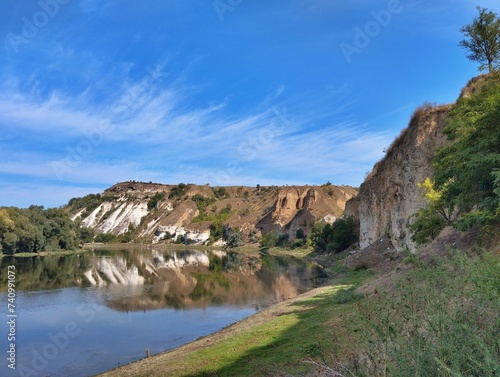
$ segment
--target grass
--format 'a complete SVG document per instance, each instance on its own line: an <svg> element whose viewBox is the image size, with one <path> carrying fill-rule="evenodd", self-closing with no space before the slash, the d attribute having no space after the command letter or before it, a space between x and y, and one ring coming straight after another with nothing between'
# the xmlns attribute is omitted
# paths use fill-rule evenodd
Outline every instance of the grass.
<svg viewBox="0 0 500 377"><path fill-rule="evenodd" d="M416 376L420 377L445 376L454 377L477 376L500 376L500 259L498 254L487 253L471 258L459 253L448 259L442 259L432 266L419 265L396 282L395 288L389 292L382 292L360 302L359 311L350 326L351 331L360 334L360 346L364 351L337 373L351 373L356 376Z"/></svg>
<svg viewBox="0 0 500 377"><path fill-rule="evenodd" d="M286 371L293 374L300 374L306 372L310 367L301 361L309 357L324 359L321 355L334 354L335 348L332 343L332 328L341 316L349 313L353 307L336 305L324 298L335 294L339 287L331 287L319 296L294 303L270 320L252 327L248 330L205 348L200 349L179 360L169 362L167 376L245 376L254 377L258 371L264 375L272 375ZM163 376L166 371L160 368L140 375L149 376Z"/></svg>

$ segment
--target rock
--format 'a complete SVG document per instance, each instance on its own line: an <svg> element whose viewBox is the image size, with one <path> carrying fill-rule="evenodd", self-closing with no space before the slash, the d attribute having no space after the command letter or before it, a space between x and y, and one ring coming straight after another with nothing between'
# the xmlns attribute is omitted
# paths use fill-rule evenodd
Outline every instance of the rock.
<svg viewBox="0 0 500 377"><path fill-rule="evenodd" d="M360 232L360 245L362 249L374 243L384 235L390 235L391 244L396 250L401 251L408 247L411 251L415 250L415 245L410 238L409 225L412 217L425 203L422 190L417 186L428 177L432 179L434 173L432 163L436 150L447 143L446 137L442 132L445 125L445 119L451 107L447 105L434 107L426 106L417 110L411 120L408 128L404 130L389 148L385 157L375 165L372 171L361 186L359 195L346 203L346 215L351 215L358 219Z"/></svg>

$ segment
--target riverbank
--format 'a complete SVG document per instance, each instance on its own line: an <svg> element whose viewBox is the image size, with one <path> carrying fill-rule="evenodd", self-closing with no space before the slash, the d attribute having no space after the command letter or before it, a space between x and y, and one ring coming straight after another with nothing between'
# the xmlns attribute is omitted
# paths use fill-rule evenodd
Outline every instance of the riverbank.
<svg viewBox="0 0 500 377"><path fill-rule="evenodd" d="M339 304L335 297L353 286L358 286L372 275L367 270L355 271L347 269L339 264L332 268L335 278L327 285L314 289L289 300L271 306L255 314L220 331L175 349L104 373L100 377L143 376L153 377L168 376L255 376L257 371L265 375L278 375L285 370L289 373L300 374L309 369L308 360L319 356L330 359L346 354L351 351L348 346L337 349L333 337L346 337L340 344L349 345L347 338L351 335L343 331L332 334L332 328L341 329L343 323L354 309L354 302Z"/></svg>
<svg viewBox="0 0 500 377"><path fill-rule="evenodd" d="M85 253L89 251L89 249L83 248L80 249L72 250L42 251L44 252L34 253L36 252L28 253L17 253L10 255L12 254L0 254L0 259L4 257L14 257L18 258L33 257L58 256L65 256Z"/></svg>

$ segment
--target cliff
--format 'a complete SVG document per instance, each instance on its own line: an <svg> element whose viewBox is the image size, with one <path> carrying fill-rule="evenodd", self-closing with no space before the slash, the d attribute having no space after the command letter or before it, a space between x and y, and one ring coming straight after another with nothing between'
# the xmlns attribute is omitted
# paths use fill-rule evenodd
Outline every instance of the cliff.
<svg viewBox="0 0 500 377"><path fill-rule="evenodd" d="M347 202L345 211L347 215L351 215L359 220L360 244L361 249L365 248L384 236L388 237L396 250L400 251L408 247L411 251L415 250L415 246L410 238L409 225L414 214L425 204L422 190L417 186L428 177L432 178L434 174L432 163L436 151L447 143L446 137L442 132L445 125L446 116L451 109L451 105L435 106L425 105L415 112L407 128L403 130L388 149L386 155L380 162L376 163L372 171L361 185L359 195Z"/></svg>
<svg viewBox="0 0 500 377"><path fill-rule="evenodd" d="M210 230L213 224L222 224L238 228L242 231L246 242L256 242L262 235L274 230L282 234L288 234L290 239L294 239L299 228L307 235L315 221L332 222L343 214L346 201L357 195L357 190L351 187L327 184L321 186L215 187L186 184L170 185L130 181L119 183L107 189L101 194L72 199L66 207L74 220L79 219L83 225L94 229L97 234L128 235L133 239L149 242L178 242L182 239L199 244L214 240Z"/></svg>

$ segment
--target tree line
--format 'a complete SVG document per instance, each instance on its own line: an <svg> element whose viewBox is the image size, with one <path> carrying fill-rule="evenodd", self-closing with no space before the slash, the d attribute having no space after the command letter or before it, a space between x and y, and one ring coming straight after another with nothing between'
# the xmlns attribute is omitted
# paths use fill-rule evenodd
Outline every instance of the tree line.
<svg viewBox="0 0 500 377"><path fill-rule="evenodd" d="M46 209L42 206L31 206L26 209L12 207L0 207L0 253L6 254L27 253L37 253L45 251L72 250L78 248L81 243L85 241L88 236L88 229L71 220L67 212L60 208L52 208Z"/></svg>

